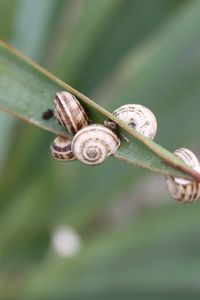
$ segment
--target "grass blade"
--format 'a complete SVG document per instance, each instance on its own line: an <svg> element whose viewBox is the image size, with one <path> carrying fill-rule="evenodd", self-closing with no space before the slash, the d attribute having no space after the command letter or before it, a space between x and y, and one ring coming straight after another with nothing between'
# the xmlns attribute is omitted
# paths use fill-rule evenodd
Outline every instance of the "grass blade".
<svg viewBox="0 0 200 300"><path fill-rule="evenodd" d="M119 135L126 133L129 139L129 142L122 141L122 144L115 157L148 169L165 174L188 178L195 180L200 181L200 174L196 172L186 165L172 154L160 146L156 144L116 118L106 110L91 100L51 74L1 41L0 44L0 105L1 109L10 113L21 119L54 133L69 136L69 134L53 119L46 121L42 119L42 112L50 108L53 109L53 98L56 92L60 90L67 90L77 96L77 97L86 109L93 123L102 123L105 118L110 119L117 123L119 127Z"/></svg>

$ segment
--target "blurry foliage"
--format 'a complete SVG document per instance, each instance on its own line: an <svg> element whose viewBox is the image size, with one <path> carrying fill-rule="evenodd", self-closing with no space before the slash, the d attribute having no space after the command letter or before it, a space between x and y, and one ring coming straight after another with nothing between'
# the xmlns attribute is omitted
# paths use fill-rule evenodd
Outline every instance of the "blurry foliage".
<svg viewBox="0 0 200 300"><path fill-rule="evenodd" d="M190 206L181 206L171 200L166 191L164 182L157 184L157 178L152 181L153 175L118 161L111 159L97 168L89 168L78 163L63 164L52 160L48 151L53 135L17 121L1 112L0 117L0 290L0 299L75 299L170 299L199 299L200 258L199 221L200 206L199 202ZM158 118L158 142L173 150L183 146L191 148L200 156L199 131L200 57L199 53L200 45L199 29L200 23L200 2L191 0L186 1L158 0L71 0L67 1L51 0L0 0L0 37L5 39L19 50L28 55L86 95L91 96L110 110L128 102L144 104L151 108ZM81 236L83 244L80 254L71 258L58 257L51 249L50 241L52 230L63 224L73 227ZM123 211L117 211L117 205L130 205L130 198L132 204L128 214L123 215ZM145 184L149 184L149 190L145 190Z"/></svg>

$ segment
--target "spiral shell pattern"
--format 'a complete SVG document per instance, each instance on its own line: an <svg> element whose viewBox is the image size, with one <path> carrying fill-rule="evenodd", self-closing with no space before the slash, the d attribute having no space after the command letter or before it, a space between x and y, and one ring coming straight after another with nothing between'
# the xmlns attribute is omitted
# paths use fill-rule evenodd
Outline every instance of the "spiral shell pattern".
<svg viewBox="0 0 200 300"><path fill-rule="evenodd" d="M178 201L184 203L190 203L195 201L200 195L200 183L191 181L181 178L169 176L166 176L166 179L167 187L172 197L174 198ZM198 160L194 153L189 150L185 148L180 148L174 152L174 155L178 157L183 160L186 164L195 170L200 173L200 165Z"/></svg>
<svg viewBox="0 0 200 300"><path fill-rule="evenodd" d="M51 144L50 148L52 156L57 160L66 161L71 161L75 160L75 158L72 152L71 147L71 142L69 139L59 136L54 139L54 140Z"/></svg>
<svg viewBox="0 0 200 300"><path fill-rule="evenodd" d="M98 165L102 163L108 156L114 154L117 150L120 144L120 141L116 134L109 129L102 125L93 124L86 127L80 130L74 137L72 141L72 151L74 155L78 160L87 165Z"/></svg>
<svg viewBox="0 0 200 300"><path fill-rule="evenodd" d="M144 135L144 136L149 138L154 139L155 136L157 131L157 122L155 117L153 113L147 108L141 105L137 104L128 104L120 107L113 112L113 115L128 125L132 127L137 131Z"/></svg>
<svg viewBox="0 0 200 300"><path fill-rule="evenodd" d="M89 120L87 115L83 108L75 96L70 93L65 91L62 91L57 93L54 99L55 109L54 116L55 118L61 126L65 127L71 134L75 134L77 132L82 128L88 125L89 124Z"/></svg>

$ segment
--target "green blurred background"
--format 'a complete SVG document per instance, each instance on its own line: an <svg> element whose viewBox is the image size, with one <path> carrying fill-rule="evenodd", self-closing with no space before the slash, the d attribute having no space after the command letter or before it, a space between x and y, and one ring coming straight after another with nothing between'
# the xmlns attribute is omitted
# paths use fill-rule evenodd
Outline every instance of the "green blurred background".
<svg viewBox="0 0 200 300"><path fill-rule="evenodd" d="M49 155L49 145L53 138L52 134L18 121L6 114L0 113L0 300L59 299L89 299L93 300L110 299L200 299L200 203L189 205L180 205L170 198L165 186L164 177L111 158L102 165L94 168L84 166L77 162L67 164L54 161ZM65 81L112 112L118 106L128 103L141 103L152 109L158 119L158 134L155 141L172 151L183 146L191 149L200 157L199 129L200 119L200 1L185 0L0 0L0 37Z"/></svg>

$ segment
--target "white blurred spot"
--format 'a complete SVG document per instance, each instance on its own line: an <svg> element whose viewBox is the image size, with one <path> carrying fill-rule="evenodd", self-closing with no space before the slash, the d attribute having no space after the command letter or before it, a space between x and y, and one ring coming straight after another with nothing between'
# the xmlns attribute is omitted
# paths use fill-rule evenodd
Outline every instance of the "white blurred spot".
<svg viewBox="0 0 200 300"><path fill-rule="evenodd" d="M59 227L53 232L51 241L53 250L60 256L65 257L70 257L75 255L78 254L81 248L81 240L78 234L71 228L67 226L62 226L60 227Z"/></svg>

